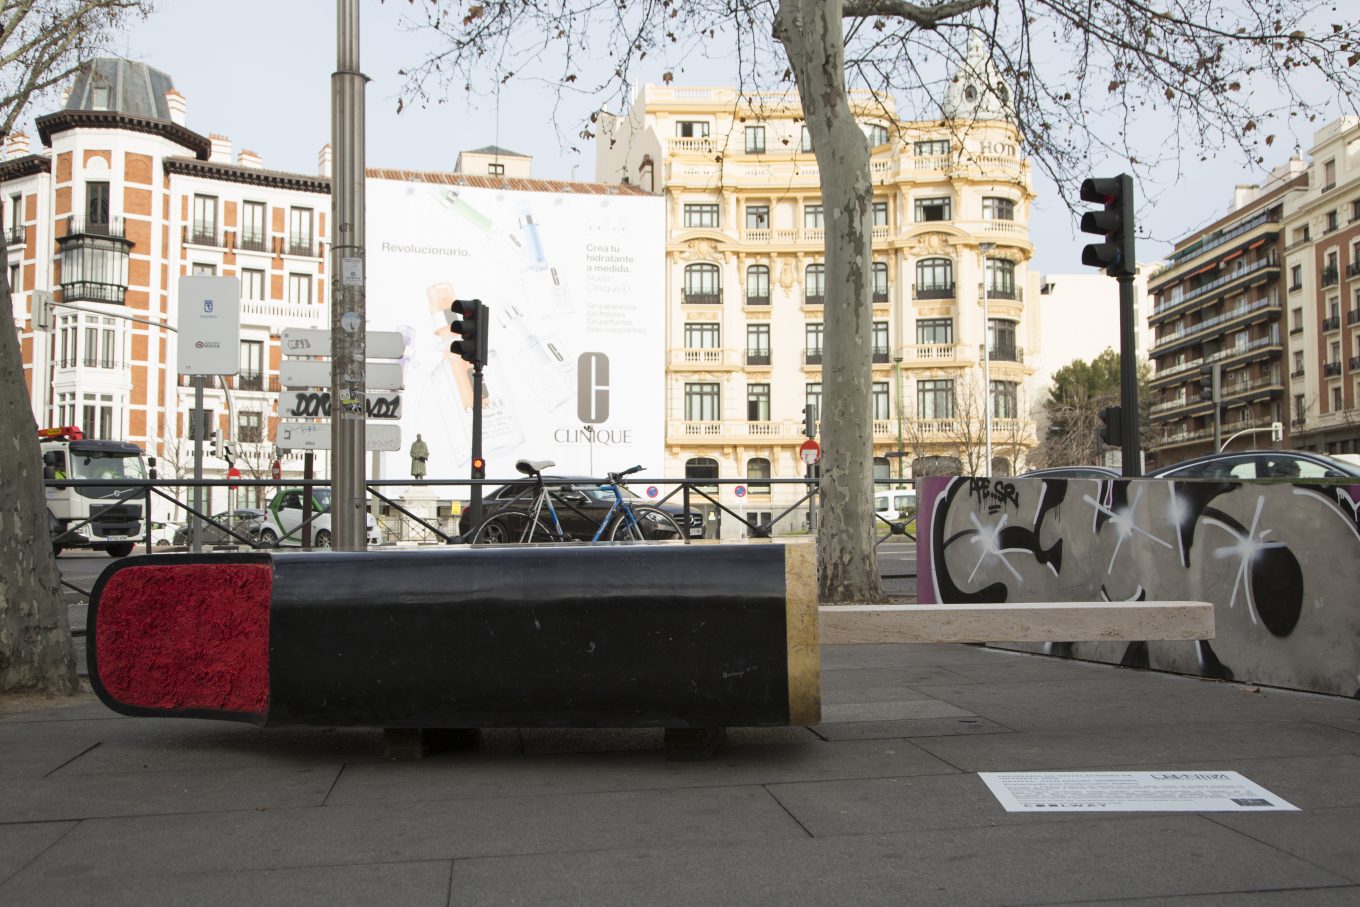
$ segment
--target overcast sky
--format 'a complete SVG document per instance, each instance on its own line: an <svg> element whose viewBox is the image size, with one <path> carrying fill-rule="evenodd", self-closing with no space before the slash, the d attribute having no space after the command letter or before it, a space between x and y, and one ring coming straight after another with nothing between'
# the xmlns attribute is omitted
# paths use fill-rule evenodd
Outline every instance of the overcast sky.
<svg viewBox="0 0 1360 907"><path fill-rule="evenodd" d="M175 0L117 41L117 52L165 71L188 100L188 126L197 132L227 135L237 150L243 147L259 152L269 168L314 174L318 150L330 140L330 77L336 66L335 4L329 0L234 0L206 14L205 3ZM409 5L403 0L363 0L361 67L371 80L367 92L367 166L451 171L459 151L494 144L532 156L535 177L591 180L594 176L594 144L573 138L592 103L560 111L561 132L548 121L554 98L541 86L510 83L502 91L498 105L490 98L471 109L462 95L434 107L396 112L400 68L417 60L422 40L400 27ZM1140 261L1160 259L1175 239L1226 212L1235 184L1261 181L1265 172L1246 169L1238 157L1227 151L1222 159L1189 166L1182 179L1139 188L1156 201L1139 205L1140 223L1153 232L1156 240L1139 242ZM1081 272L1080 249L1088 238L1076 231L1075 218L1036 174L1037 201L1031 224L1036 269L1043 273ZM732 85L736 72L718 62L693 60L676 74L676 85ZM1270 167L1285 162L1292 152L1293 140L1277 142ZM659 83L664 61L648 67L645 60L638 77ZM1302 141L1305 153L1312 137L1305 132ZM581 142L580 152L570 151L572 142Z"/></svg>

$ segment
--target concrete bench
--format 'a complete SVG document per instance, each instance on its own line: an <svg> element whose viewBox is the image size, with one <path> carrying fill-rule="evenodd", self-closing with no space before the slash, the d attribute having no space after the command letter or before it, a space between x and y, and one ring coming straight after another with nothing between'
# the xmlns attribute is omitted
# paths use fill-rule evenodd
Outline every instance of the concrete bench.
<svg viewBox="0 0 1360 907"><path fill-rule="evenodd" d="M866 605L820 606L820 639L822 644L964 643L1009 642L1199 640L1214 637L1214 615L1212 603L1187 601L1137 602L1100 601L984 604Z"/></svg>

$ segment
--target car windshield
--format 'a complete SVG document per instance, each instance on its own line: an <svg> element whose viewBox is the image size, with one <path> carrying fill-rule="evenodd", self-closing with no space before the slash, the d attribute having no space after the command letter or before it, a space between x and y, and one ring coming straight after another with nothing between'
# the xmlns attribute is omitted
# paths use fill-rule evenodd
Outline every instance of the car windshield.
<svg viewBox="0 0 1360 907"><path fill-rule="evenodd" d="M323 488L315 488L313 491L313 497L316 507L323 511L329 510L331 506L331 493L329 489Z"/></svg>
<svg viewBox="0 0 1360 907"><path fill-rule="evenodd" d="M73 449L71 453L72 469L71 478L80 479L141 479L145 477L140 455L115 452L80 450Z"/></svg>

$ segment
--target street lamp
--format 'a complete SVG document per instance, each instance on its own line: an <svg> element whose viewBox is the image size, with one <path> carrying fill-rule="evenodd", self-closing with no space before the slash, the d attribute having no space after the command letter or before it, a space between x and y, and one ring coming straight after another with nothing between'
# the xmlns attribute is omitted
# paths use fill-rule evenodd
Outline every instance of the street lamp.
<svg viewBox="0 0 1360 907"><path fill-rule="evenodd" d="M982 301L984 321L983 341L984 393L985 472L989 476L992 468L992 406L990 380L990 328L988 287L986 266L988 253L995 248L995 243L983 242L979 244L983 267L983 288Z"/></svg>
<svg viewBox="0 0 1360 907"><path fill-rule="evenodd" d="M903 406L901 368L904 357L898 356L893 358L896 383L897 415L897 433L898 447L897 451L898 467L898 488L902 487L904 450L903 445Z"/></svg>

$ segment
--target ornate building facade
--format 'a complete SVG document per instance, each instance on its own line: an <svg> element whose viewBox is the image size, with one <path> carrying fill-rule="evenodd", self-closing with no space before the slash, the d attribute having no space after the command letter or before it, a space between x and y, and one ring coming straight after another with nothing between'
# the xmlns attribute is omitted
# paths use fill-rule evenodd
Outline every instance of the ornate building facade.
<svg viewBox="0 0 1360 907"><path fill-rule="evenodd" d="M667 325L666 474L696 478L747 478L744 500L728 485L721 492L733 506L774 509L786 502L761 478L795 478L806 474L799 454L808 404L824 419L836 416L820 411L825 272L818 168L796 98L740 95L735 89L644 86L627 113L604 118L597 144L597 181L633 182L667 197ZM946 100L947 121L899 121L866 93L852 99L871 148L873 291L872 407L875 471L879 478L899 478L955 458L954 468L979 475L985 470L985 407L990 405L994 474L1017 472L1035 440L1025 350L1038 335L1030 307L1037 295L1037 275L1031 276L1028 213L1034 196L1015 127L1004 114L1004 87L988 93L960 77Z"/></svg>

